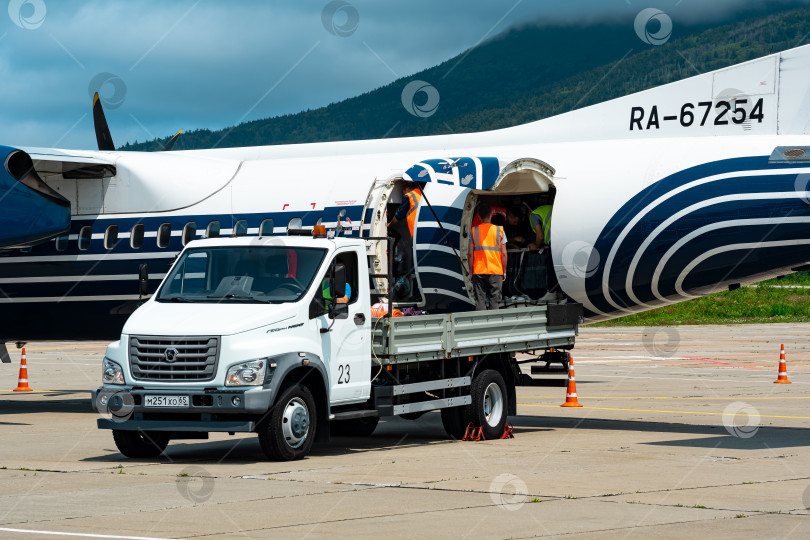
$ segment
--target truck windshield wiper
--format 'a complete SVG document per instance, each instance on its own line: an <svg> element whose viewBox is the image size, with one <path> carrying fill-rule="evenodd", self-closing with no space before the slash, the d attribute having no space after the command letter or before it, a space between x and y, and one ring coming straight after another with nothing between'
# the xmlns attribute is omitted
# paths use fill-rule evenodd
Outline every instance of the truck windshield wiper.
<svg viewBox="0 0 810 540"><path fill-rule="evenodd" d="M178 297L171 297L166 300L168 300L174 302L181 302L188 303L193 302L192 300L182 297L176 296Z"/></svg>
<svg viewBox="0 0 810 540"><path fill-rule="evenodd" d="M252 296L243 296L232 294L228 294L219 296L215 295L208 295L207 298L212 299L224 299L245 300L258 302L263 303L271 303L270 301L262 300Z"/></svg>

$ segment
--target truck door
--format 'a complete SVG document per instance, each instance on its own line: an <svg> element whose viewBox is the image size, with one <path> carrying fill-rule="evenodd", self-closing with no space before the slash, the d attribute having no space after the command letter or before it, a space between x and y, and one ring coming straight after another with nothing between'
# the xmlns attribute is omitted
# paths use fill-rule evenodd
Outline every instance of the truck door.
<svg viewBox="0 0 810 540"><path fill-rule="evenodd" d="M369 299L365 283L361 284L359 277L359 259L356 251L346 250L335 255L332 264L343 264L347 271L347 287L348 317L335 319L330 332L321 334L323 347L324 361L329 372L330 395L332 404L366 401L370 396L371 342L369 307ZM324 314L322 323L324 328L333 322Z"/></svg>

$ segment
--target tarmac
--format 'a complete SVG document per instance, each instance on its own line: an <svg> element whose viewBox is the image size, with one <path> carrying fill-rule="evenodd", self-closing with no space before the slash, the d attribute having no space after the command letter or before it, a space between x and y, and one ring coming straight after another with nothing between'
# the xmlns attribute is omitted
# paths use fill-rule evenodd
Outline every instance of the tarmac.
<svg viewBox="0 0 810 540"><path fill-rule="evenodd" d="M20 353L11 349L13 364L0 364L0 538L26 539L49 538L381 538L518 538L542 536L572 538L809 538L810 526L810 324L660 327L656 328L582 328L574 353L580 408L561 408L563 387L519 387L513 439L473 442L447 440L436 412L413 421L398 418L383 421L370 438L338 438L317 447L306 460L288 463L266 462L254 435L214 435L211 440L172 442L163 456L154 460L128 460L116 451L110 432L98 430L87 392L99 384L105 344L97 342L28 343L28 377L34 393L15 393ZM781 343L786 344L789 384L775 384Z"/></svg>

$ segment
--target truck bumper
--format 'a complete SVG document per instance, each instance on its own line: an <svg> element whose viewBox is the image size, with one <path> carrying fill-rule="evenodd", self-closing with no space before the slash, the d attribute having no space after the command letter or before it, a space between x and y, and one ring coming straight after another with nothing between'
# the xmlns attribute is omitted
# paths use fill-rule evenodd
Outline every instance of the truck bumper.
<svg viewBox="0 0 810 540"><path fill-rule="evenodd" d="M97 425L98 429L105 429L131 431L160 431L183 432L255 432L256 423L252 421L204 420L196 421L164 420L141 420L133 419L121 421L109 419L97 419Z"/></svg>
<svg viewBox="0 0 810 540"><path fill-rule="evenodd" d="M92 390L92 405L94 410L106 416L110 416L116 425L128 420L146 415L158 421L157 417L164 415L193 415L197 417L216 416L226 422L227 415L264 414L273 403L274 392L272 388L255 387L244 389L165 389L136 389L125 387L101 387ZM145 406L145 396L188 397L188 406L149 407ZM234 431L227 428L220 431Z"/></svg>

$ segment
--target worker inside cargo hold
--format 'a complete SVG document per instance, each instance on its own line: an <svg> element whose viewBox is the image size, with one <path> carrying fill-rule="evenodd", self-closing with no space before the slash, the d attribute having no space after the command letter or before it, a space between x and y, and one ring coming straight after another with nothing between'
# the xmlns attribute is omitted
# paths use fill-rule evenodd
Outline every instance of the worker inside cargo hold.
<svg viewBox="0 0 810 540"><path fill-rule="evenodd" d="M414 182L407 182L402 185L402 201L394 212L392 217L387 224L389 235L397 239L394 250L394 275L398 278L394 285L394 294L398 300L405 300L420 296L414 285L414 279L413 245L416 228L418 208L423 196L421 184Z"/></svg>
<svg viewBox="0 0 810 540"><path fill-rule="evenodd" d="M550 204L542 204L529 213L529 227L534 234L533 241L527 246L530 252L539 252L539 266L542 266L545 274L547 293L539 300L548 301L556 300L556 292L559 287L553 269L550 251L550 234L552 222L553 206Z"/></svg>
<svg viewBox="0 0 810 540"><path fill-rule="evenodd" d="M476 213L481 223L473 227L468 249L468 260L472 261L472 278L475 300L475 309L479 311L489 309L498 309L501 301L503 283L506 278L507 256L506 239L503 227L491 223L492 215L492 209L488 203L480 203Z"/></svg>

